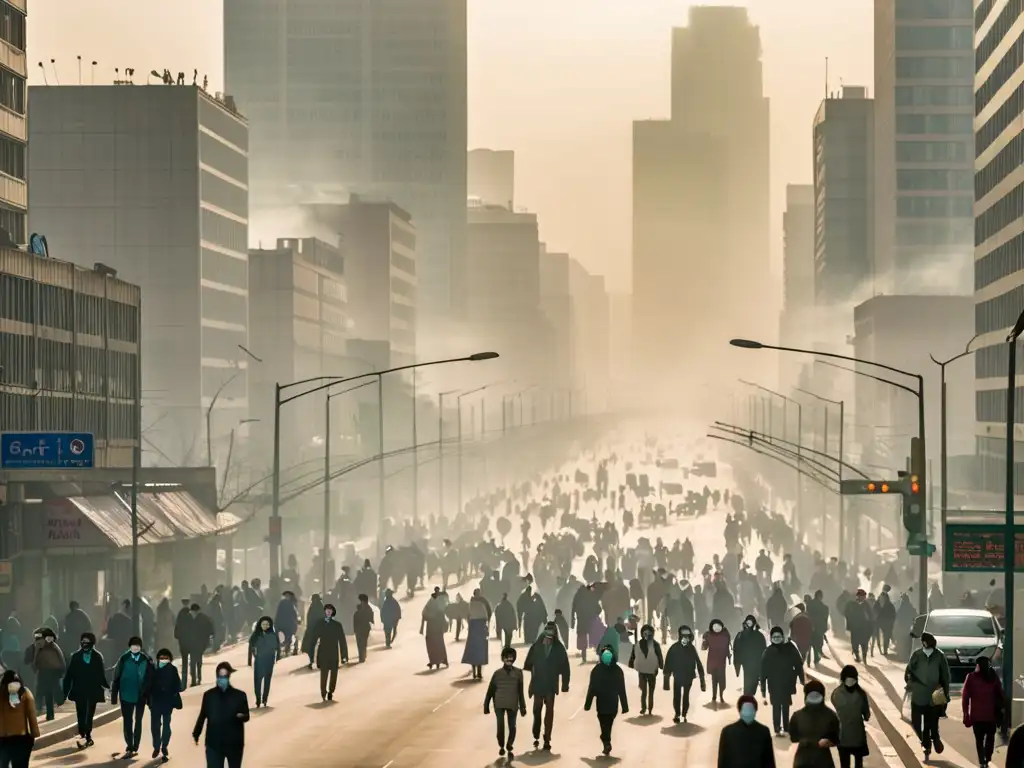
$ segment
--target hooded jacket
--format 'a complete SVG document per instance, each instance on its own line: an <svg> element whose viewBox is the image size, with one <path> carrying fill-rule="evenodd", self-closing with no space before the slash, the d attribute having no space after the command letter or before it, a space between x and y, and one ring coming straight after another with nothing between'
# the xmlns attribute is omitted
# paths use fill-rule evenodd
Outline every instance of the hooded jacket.
<svg viewBox="0 0 1024 768"><path fill-rule="evenodd" d="M268 616L263 616L256 622L256 626L249 639L248 656L248 662L251 666L254 661L259 665L268 664L273 665L278 659L280 652L280 644L279 637L275 629L273 620ZM265 632L262 628L263 622L269 622L269 627Z"/></svg>
<svg viewBox="0 0 1024 768"><path fill-rule="evenodd" d="M561 692L568 692L570 676L570 666L567 653L555 630L551 643L546 646L544 632L531 646L522 669L531 673L528 693L531 697L536 696L545 697L558 694L561 687ZM561 686L558 685L561 678Z"/></svg>
<svg viewBox="0 0 1024 768"><path fill-rule="evenodd" d="M610 664L598 663L592 668L584 708L589 711L596 698L597 710L599 715L617 715L620 707L623 714L628 713L628 702L622 669L614 659Z"/></svg>
<svg viewBox="0 0 1024 768"><path fill-rule="evenodd" d="M109 688L105 674L105 668L103 656L93 647L88 656L88 662L85 661L86 655L83 650L79 650L71 655L67 670L63 679L63 690L65 698L72 701L93 702L99 703L104 701L106 697L105 691Z"/></svg>
<svg viewBox="0 0 1024 768"><path fill-rule="evenodd" d="M734 660L737 674L741 668L757 673L760 669L762 657L767 646L767 642L754 616L748 615L744 622L744 627L736 637L734 642L733 651ZM751 629L745 625L749 621L753 621L754 625Z"/></svg>
<svg viewBox="0 0 1024 768"><path fill-rule="evenodd" d="M670 646L664 662L664 679L667 687L670 678L674 678L676 686L690 685L695 677L699 676L702 686L704 685L705 671L696 648L692 640L684 646L681 641L674 643Z"/></svg>
<svg viewBox="0 0 1024 768"><path fill-rule="evenodd" d="M644 625L640 631L641 639L633 647L628 666L634 669L640 674L657 674L665 665L660 645L654 638L654 628L650 625ZM652 635L649 641L644 635L648 632Z"/></svg>
<svg viewBox="0 0 1024 768"><path fill-rule="evenodd" d="M385 592L385 596L382 604L380 608L380 616L383 627L395 627L402 616L401 604L395 598L393 593L390 589Z"/></svg>

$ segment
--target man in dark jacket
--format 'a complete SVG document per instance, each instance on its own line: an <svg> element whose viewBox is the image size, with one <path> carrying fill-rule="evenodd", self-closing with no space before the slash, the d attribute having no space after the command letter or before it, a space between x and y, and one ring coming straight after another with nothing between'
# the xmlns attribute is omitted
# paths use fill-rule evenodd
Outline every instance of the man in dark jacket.
<svg viewBox="0 0 1024 768"><path fill-rule="evenodd" d="M681 719L685 722L689 707L690 690L694 679L699 675L701 691L706 691L705 673L704 668L693 642L693 630L686 625L679 627L679 641L670 646L664 662L664 690L668 691L672 680L674 715L673 722L678 724Z"/></svg>
<svg viewBox="0 0 1024 768"><path fill-rule="evenodd" d="M68 650L77 647L82 636L86 633L92 633L92 628L90 618L80 607L78 602L72 600L69 604L69 611L63 622L63 631L60 638L60 644L63 649Z"/></svg>
<svg viewBox="0 0 1024 768"><path fill-rule="evenodd" d="M129 638L129 647L120 657L115 665L111 690L111 703L116 705L120 701L124 737L126 746L124 759L130 759L138 754L142 731L142 724L145 705L152 683L153 670L151 660L142 650L143 642L139 636Z"/></svg>
<svg viewBox="0 0 1024 768"><path fill-rule="evenodd" d="M244 692L231 686L230 677L235 671L228 662L222 662L216 667L217 685L204 693L199 714L192 735L197 745L205 725L206 729L205 749L207 766L222 768L227 761L227 768L241 768L244 748L244 724L249 721L250 715L247 696Z"/></svg>
<svg viewBox="0 0 1024 768"><path fill-rule="evenodd" d="M171 733L171 716L174 709L182 709L180 673L173 664L173 657L170 649L160 649L157 653L157 663L153 670L153 676L148 698L148 703L151 714L151 733L153 741L152 758L162 757L165 763L169 758L168 752Z"/></svg>
<svg viewBox="0 0 1024 768"><path fill-rule="evenodd" d="M619 711L620 702L622 714L628 714L628 702L622 669L616 662L614 651L610 645L605 645L600 650L598 663L592 668L584 709L589 712L596 698L597 710L604 756L610 755L612 748L611 738L613 723Z"/></svg>
<svg viewBox="0 0 1024 768"><path fill-rule="evenodd" d="M358 594L358 604L353 615L353 630L356 640L359 662L363 664L366 660L369 634L374 621L373 610L369 604L369 598L367 594Z"/></svg>
<svg viewBox="0 0 1024 768"><path fill-rule="evenodd" d="M200 686L202 678L202 657L214 637L214 626L209 617L202 612L199 603L192 603L187 614L180 614L175 630L175 636L179 643L181 651L181 673L183 688ZM190 672L192 679L190 684L189 679Z"/></svg>
<svg viewBox="0 0 1024 768"><path fill-rule="evenodd" d="M105 701L108 685L105 674L105 666L103 657L95 648L96 636L90 632L84 632L80 638L80 648L71 655L63 681L63 690L65 698L75 703L76 709L78 733L80 738L78 744L79 748L93 746L92 733L96 705Z"/></svg>
<svg viewBox="0 0 1024 768"><path fill-rule="evenodd" d="M507 647L502 650L502 667L494 672L485 695L484 706L484 715L489 714L490 707L493 702L497 721L496 732L500 755L504 756L507 751L510 764L514 758L513 750L516 733L516 713L525 716L526 712L524 689L523 671L514 666L517 654L514 648ZM505 730L506 720L508 724L507 739Z"/></svg>
<svg viewBox="0 0 1024 768"><path fill-rule="evenodd" d="M342 625L335 617L335 606L327 603L324 607L324 619L315 623L309 630L312 634L309 641L309 652L315 655L316 664L320 671L320 687L323 701L333 700L333 694L336 688L339 665L348 663L348 652L346 638Z"/></svg>
<svg viewBox="0 0 1024 768"><path fill-rule="evenodd" d="M819 588L807 605L807 612L811 619L812 625L811 652L807 661L811 663L813 654L813 662L817 667L823 656L824 643L829 621L829 609L824 599L823 591Z"/></svg>
<svg viewBox="0 0 1024 768"><path fill-rule="evenodd" d="M734 642L733 655L737 677L742 667L743 673L743 687L744 695L752 696L756 693L761 674L761 660L767 644L764 636L753 615L748 615L745 620L743 629L738 633Z"/></svg>
<svg viewBox="0 0 1024 768"><path fill-rule="evenodd" d="M548 622L540 637L534 642L528 653L523 668L531 673L529 694L533 702L533 726L534 748L538 748L541 732L541 715L544 711L544 751L550 751L553 725L555 700L560 688L563 693L569 691L570 669L567 653L558 636L557 628L554 622Z"/></svg>
<svg viewBox="0 0 1024 768"><path fill-rule="evenodd" d="M722 729L719 742L718 759L718 768L776 768L771 733L766 726L756 721L757 702L755 696L745 695L739 698L737 707L741 718Z"/></svg>

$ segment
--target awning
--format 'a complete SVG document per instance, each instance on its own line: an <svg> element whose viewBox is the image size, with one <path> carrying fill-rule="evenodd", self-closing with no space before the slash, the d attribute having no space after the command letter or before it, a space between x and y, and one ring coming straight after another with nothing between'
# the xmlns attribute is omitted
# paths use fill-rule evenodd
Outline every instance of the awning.
<svg viewBox="0 0 1024 768"><path fill-rule="evenodd" d="M178 490L158 493L139 493L137 499L139 544L152 544L178 539L196 538L215 534L224 528L242 522L233 515L217 515L208 511L189 491ZM105 494L96 496L78 496L67 498L78 509L117 547L130 547L132 541L130 495Z"/></svg>
<svg viewBox="0 0 1024 768"><path fill-rule="evenodd" d="M115 495L108 495L68 497L68 500L104 535L117 547L131 547L132 541L131 509ZM154 544L174 538L174 532L162 521L147 517L139 506L139 544Z"/></svg>
<svg viewBox="0 0 1024 768"><path fill-rule="evenodd" d="M161 519L174 531L173 535L182 538L194 538L217 533L219 528L215 514L210 512L188 491L177 490L158 493L138 493L138 509L153 519Z"/></svg>

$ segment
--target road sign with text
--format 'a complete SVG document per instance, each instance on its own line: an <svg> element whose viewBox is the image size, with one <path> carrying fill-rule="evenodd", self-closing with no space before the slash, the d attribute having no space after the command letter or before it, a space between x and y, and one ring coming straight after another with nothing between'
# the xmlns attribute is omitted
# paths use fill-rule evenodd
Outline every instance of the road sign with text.
<svg viewBox="0 0 1024 768"><path fill-rule="evenodd" d="M94 436L90 433L33 432L25 433L5 432L0 437L0 470L63 469L90 469L94 467Z"/></svg>

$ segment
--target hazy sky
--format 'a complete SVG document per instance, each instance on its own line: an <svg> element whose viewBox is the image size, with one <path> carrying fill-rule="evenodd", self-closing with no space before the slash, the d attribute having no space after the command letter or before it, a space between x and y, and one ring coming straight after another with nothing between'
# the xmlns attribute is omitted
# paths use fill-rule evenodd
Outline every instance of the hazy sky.
<svg viewBox="0 0 1024 768"><path fill-rule="evenodd" d="M538 212L548 249L569 252L592 270L607 275L609 290L628 290L630 270L631 206L631 121L669 116L670 27L685 25L689 5L730 3L677 0L469 0L469 146L514 149L517 155L517 204ZM761 27L766 93L771 98L772 252L776 272L780 272L785 184L811 182L811 122L825 88L824 60L828 56L831 90L843 83L872 85L872 2L858 0L746 0L754 21ZM114 67L135 67L139 83L151 69L209 73L212 91L223 85L221 0L29 0L29 54L31 83L43 82L38 62L44 60L53 83L49 59L54 57L61 83L78 82L76 55L83 56L83 82L90 82L91 61L97 59L96 82L112 80Z"/></svg>

